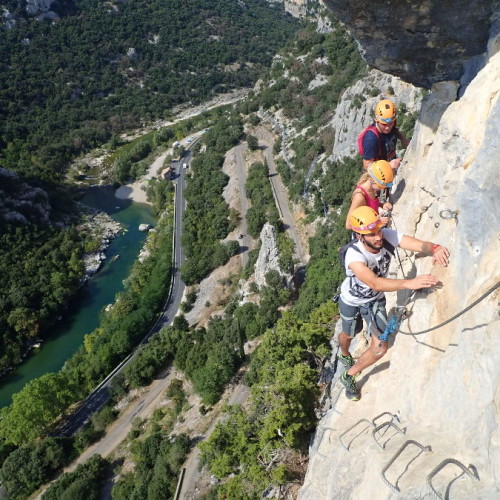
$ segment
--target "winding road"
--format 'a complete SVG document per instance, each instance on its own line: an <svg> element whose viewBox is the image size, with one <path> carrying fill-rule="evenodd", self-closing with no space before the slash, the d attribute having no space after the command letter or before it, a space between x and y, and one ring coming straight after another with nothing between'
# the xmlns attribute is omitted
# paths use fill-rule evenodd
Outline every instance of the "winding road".
<svg viewBox="0 0 500 500"><path fill-rule="evenodd" d="M241 229L243 236L241 239L241 245L245 250L241 252L242 266L244 269L248 262L249 257L248 253L252 246L252 238L248 235L247 222L246 216L248 211L249 206L248 199L246 195L246 190L247 172L246 163L244 159L244 155L247 149L247 143L238 144L234 149L234 153L236 174L238 184L240 207Z"/></svg>
<svg viewBox="0 0 500 500"><path fill-rule="evenodd" d="M110 398L109 390L115 377L128 365L141 345L148 342L150 338L164 327L172 324L182 299L185 286L180 277L180 268L184 260L181 242L182 230L182 218L185 206L184 189L186 169L182 168L182 164L191 162L192 153L188 151L184 157L178 162L173 163L175 194L173 252L173 269L171 285L167 301L155 324L133 352L104 379L101 383L87 398L76 411L71 414L57 432L57 436L70 436L75 434L89 419L93 414L101 409Z"/></svg>
<svg viewBox="0 0 500 500"><path fill-rule="evenodd" d="M75 469L78 464L82 463L96 453L107 458L126 437L132 428L132 423L135 418L145 418L149 413L149 408L161 398L172 377L168 370L162 376L155 380L148 388L134 403L129 405L107 431L103 439L88 448L79 458L64 470L68 472ZM182 167L182 163L190 163L192 153L188 151L182 160L174 164L175 204L173 254L173 278L169 298L155 325L141 343L147 342L151 336L164 327L172 323L181 302L185 287L180 278L180 267L184 260L181 243L182 229L182 216L185 208L184 189L186 169ZM290 236L295 244L295 256L301 265L305 265L305 255L288 202L288 198L281 179L277 172L272 153L273 138L271 134L261 128L259 135L260 144L264 146L264 152L269 168L269 176L278 210ZM134 352L112 372L69 419L58 435L72 435L83 426L86 421L109 400L109 388L114 377L123 370L133 357ZM252 242L247 233L246 224L246 215L248 208L245 186L247 175L247 169L244 157L247 145L241 143L234 151L240 198L243 237L241 243L247 250L251 248ZM191 499L196 497L196 484L199 474L199 451L197 447L192 450L185 464L185 472L176 499ZM228 404L244 404L249 394L249 388L240 383L233 387L228 400ZM206 440L222 417L216 416L205 434ZM248 250L242 253L243 266L248 262ZM45 488L34 497L40 499Z"/></svg>
<svg viewBox="0 0 500 500"><path fill-rule="evenodd" d="M295 225L295 221L288 202L288 195L280 175L278 174L272 153L274 142L272 134L263 127L259 127L257 134L260 145L264 146L264 153L269 169L269 177L276 203L281 219L285 225L286 231L292 239L295 245L295 252L294 256L299 262L301 266L305 266L306 262L306 254Z"/></svg>

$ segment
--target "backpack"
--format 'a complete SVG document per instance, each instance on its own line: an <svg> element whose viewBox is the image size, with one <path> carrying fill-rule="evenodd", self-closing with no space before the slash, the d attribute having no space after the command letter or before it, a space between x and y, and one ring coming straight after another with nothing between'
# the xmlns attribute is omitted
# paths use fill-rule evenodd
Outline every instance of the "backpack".
<svg viewBox="0 0 500 500"><path fill-rule="evenodd" d="M345 265L345 259L346 253L349 248L352 248L358 252L362 253L359 248L355 244L360 240L352 240L340 248L339 249L339 262L343 269L347 272ZM395 253L395 247L391 243L384 239L383 247L394 257Z"/></svg>
<svg viewBox="0 0 500 500"><path fill-rule="evenodd" d="M373 123L372 124L365 128L358 136L357 142L358 146L358 150L359 154L363 157L364 153L363 146L363 140L367 132L371 131L372 132L376 135L377 139L377 157L381 157L381 145L379 140L380 136L380 133L376 127Z"/></svg>

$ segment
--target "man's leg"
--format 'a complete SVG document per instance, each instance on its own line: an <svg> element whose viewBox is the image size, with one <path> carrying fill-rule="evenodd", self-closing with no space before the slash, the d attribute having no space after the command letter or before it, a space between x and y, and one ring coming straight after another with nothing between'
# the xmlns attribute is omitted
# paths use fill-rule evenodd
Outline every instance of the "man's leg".
<svg viewBox="0 0 500 500"><path fill-rule="evenodd" d="M351 355L349 350L351 342L353 338L346 333L345 332L341 332L339 336L339 345L341 352L342 356L347 356Z"/></svg>
<svg viewBox="0 0 500 500"><path fill-rule="evenodd" d="M345 369L349 369L354 364L354 360L349 351L351 342L354 337L362 328L362 324L361 315L358 307L349 305L344 303L341 296L339 302L339 308L342 321L342 331L339 336L339 342L340 352L337 356L338 360L341 362Z"/></svg>
<svg viewBox="0 0 500 500"><path fill-rule="evenodd" d="M338 354L338 360L342 363L346 370L350 369L354 365L354 360L349 351L350 344L354 336L362 330L362 321L359 307L346 305L340 297L339 305L342 321L342 331L339 336L339 340L340 354ZM354 377L348 377L345 370L339 379L346 389L346 397L351 400L355 401L359 400L360 395L355 383Z"/></svg>
<svg viewBox="0 0 500 500"><path fill-rule="evenodd" d="M383 342L379 340L376 336L372 334L370 347L364 351L357 361L347 372L348 375L352 376L356 375L366 368L372 365L386 353L388 345L387 342Z"/></svg>

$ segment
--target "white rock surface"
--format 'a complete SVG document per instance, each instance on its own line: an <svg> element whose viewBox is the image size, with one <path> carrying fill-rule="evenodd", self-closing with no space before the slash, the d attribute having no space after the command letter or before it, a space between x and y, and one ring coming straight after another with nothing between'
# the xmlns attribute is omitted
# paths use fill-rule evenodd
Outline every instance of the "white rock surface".
<svg viewBox="0 0 500 500"><path fill-rule="evenodd" d="M40 12L45 12L49 11L51 6L56 0L27 0L26 5L26 10L28 14L32 15L36 14Z"/></svg>
<svg viewBox="0 0 500 500"><path fill-rule="evenodd" d="M451 484L450 499L500 499L500 351L498 347L500 328L498 301L500 294L498 289L466 314L438 329L416 336L398 334L386 357L357 377L363 397L358 403L349 402L342 393L335 405L320 422L311 453L305 482L298 496L299 500L344 499L410 499L435 498L426 482L427 475L444 459L451 458L476 467L481 481L465 476ZM468 306L499 281L500 189L498 171L500 156L500 53L496 53L472 81L461 98L456 102L457 86L454 82L438 84L423 104L419 122L398 177L400 198L395 205L394 218L397 229L417 237L446 245L451 251L451 265L445 269L433 265L430 258L406 259L403 251L405 273L433 273L444 285L429 295L421 294L410 305L412 316L402 324L402 331L417 333L444 322ZM345 435L343 441L351 444L349 453L339 443L339 437L361 419L370 419L388 411L399 416L407 435L389 433L390 438L384 450L376 444L369 428L363 432L363 425ZM410 439L432 447L432 453L423 453L410 462L419 450L413 444L387 469L386 478L394 484L396 480L401 493L396 494L383 481L381 473L405 441ZM461 472L457 466L447 465L433 480L433 484L443 497L449 482ZM457 218L444 219L439 215L444 209L456 212ZM398 294L388 293L388 304L393 306Z"/></svg>
<svg viewBox="0 0 500 500"><path fill-rule="evenodd" d="M259 287L259 288L266 285L265 275L271 271L277 271L283 275L279 265L276 229L267 222L263 227L260 234L261 244L257 261L255 265L255 282Z"/></svg>

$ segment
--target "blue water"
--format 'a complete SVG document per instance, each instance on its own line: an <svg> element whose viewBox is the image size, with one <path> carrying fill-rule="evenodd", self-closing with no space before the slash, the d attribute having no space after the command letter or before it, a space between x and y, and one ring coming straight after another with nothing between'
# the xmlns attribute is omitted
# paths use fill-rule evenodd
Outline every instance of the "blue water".
<svg viewBox="0 0 500 500"><path fill-rule="evenodd" d="M121 223L124 231L112 241L106 252L106 260L101 268L80 291L64 315L63 319L54 326L40 349L33 349L22 365L0 380L0 407L9 405L12 400L12 395L21 390L27 382L44 374L60 370L64 364L79 348L85 335L93 331L98 325L101 312L106 305L112 303L116 294L123 289L123 281L128 275L148 234L137 230L140 223L156 224L149 205L133 203L129 201L115 199L113 190L108 187L97 187L91 189L82 201L86 204L107 212L114 219ZM112 258L118 254L117 260Z"/></svg>

